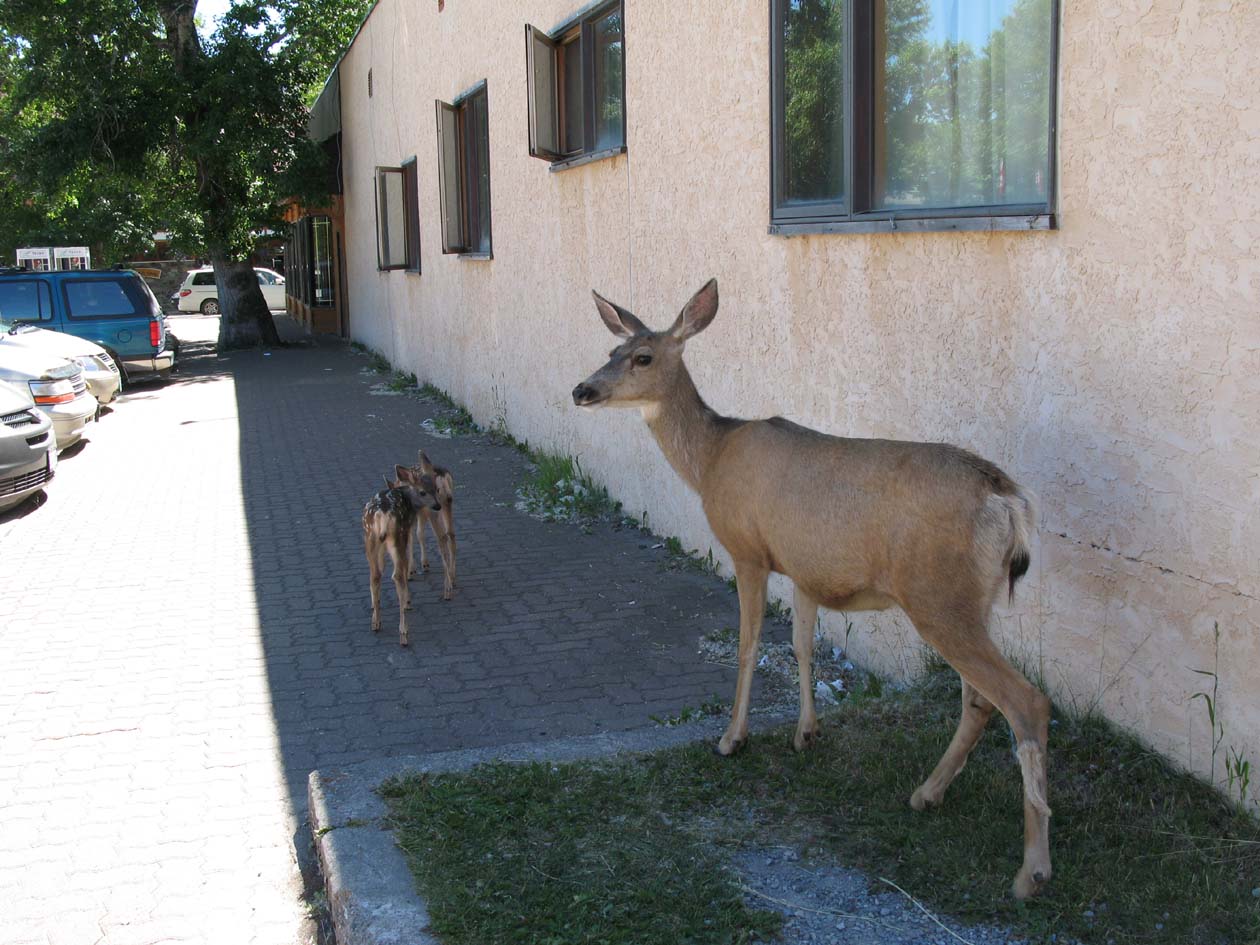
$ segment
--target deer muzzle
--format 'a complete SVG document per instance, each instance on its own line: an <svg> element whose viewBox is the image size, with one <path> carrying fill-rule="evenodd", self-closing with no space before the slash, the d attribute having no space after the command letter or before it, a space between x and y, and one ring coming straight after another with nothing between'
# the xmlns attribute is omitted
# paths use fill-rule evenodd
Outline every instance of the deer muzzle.
<svg viewBox="0 0 1260 945"><path fill-rule="evenodd" d="M572 393L574 404L578 406L590 406L599 402L603 399L597 389L585 383L581 383L574 388Z"/></svg>

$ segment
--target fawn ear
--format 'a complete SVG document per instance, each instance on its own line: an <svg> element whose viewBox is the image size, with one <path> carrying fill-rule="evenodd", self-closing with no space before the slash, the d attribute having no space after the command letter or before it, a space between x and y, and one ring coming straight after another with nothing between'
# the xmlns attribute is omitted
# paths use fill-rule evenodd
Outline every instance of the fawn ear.
<svg viewBox="0 0 1260 945"><path fill-rule="evenodd" d="M628 338L639 332L649 331L638 318L628 311L602 297L599 293L592 290L592 294L598 311L605 324L614 335L624 338Z"/></svg>
<svg viewBox="0 0 1260 945"><path fill-rule="evenodd" d="M432 475L434 468L432 463L423 450L419 450L418 455L418 464L424 473Z"/></svg>
<svg viewBox="0 0 1260 945"><path fill-rule="evenodd" d="M679 340L685 341L701 331L709 325L717 313L718 305L718 290L716 278L712 278L687 302L670 330L670 334Z"/></svg>
<svg viewBox="0 0 1260 945"><path fill-rule="evenodd" d="M399 482L412 482L411 471L408 467L400 465L395 465L395 474Z"/></svg>

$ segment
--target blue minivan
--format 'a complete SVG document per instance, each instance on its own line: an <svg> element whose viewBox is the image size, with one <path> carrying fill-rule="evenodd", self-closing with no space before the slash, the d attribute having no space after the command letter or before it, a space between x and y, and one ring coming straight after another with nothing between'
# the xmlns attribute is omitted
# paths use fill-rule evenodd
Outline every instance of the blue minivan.
<svg viewBox="0 0 1260 945"><path fill-rule="evenodd" d="M28 324L85 338L107 349L129 382L148 377L167 377L174 365L177 342L167 333L166 319L155 296L138 272L122 269L100 270L37 271L10 268L0 269L0 318L9 323Z"/></svg>

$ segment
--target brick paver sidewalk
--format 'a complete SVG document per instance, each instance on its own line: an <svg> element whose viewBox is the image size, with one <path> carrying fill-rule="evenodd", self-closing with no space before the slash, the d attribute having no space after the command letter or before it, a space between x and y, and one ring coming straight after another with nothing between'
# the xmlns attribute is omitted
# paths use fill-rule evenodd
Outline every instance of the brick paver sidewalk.
<svg viewBox="0 0 1260 945"><path fill-rule="evenodd" d="M387 755L499 744L639 726L733 689L733 672L698 660L695 641L703 631L737 624L735 597L717 579L663 570L661 552L639 533L541 523L512 508L524 458L482 438L433 439L419 425L434 409L414 397L372 396L364 359L337 344L215 357L204 348L168 386L136 387L105 417L81 451L65 458L45 506L0 519L0 940L6 943L287 943L313 941L298 864L309 856L303 785L310 769ZM409 461L419 445L454 471L458 483L459 587L454 602L441 602L441 560L414 582L410 650L397 646L394 588L385 580L382 634L372 635L359 519L362 503L396 461ZM181 336L212 335L213 322L175 319Z"/></svg>

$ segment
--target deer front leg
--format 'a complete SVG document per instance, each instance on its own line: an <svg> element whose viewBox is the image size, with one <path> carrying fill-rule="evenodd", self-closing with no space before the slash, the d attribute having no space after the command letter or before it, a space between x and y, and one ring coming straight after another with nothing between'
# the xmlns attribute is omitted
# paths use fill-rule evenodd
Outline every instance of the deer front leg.
<svg viewBox="0 0 1260 945"><path fill-rule="evenodd" d="M718 754L728 756L739 750L747 741L749 703L752 678L756 663L765 605L768 568L736 562L735 567L740 609L740 628L737 685L730 724L716 746Z"/></svg>
<svg viewBox="0 0 1260 945"><path fill-rule="evenodd" d="M399 628L400 646L409 646L408 630L406 612L410 607L410 597L409 586L407 582L407 566L409 550L405 535L400 543L401 547L397 544L391 543L389 549L393 564L393 578L399 602Z"/></svg>
<svg viewBox="0 0 1260 945"><path fill-rule="evenodd" d="M425 528L427 523L431 523L426 510L423 510L418 518L415 528L415 536L416 542L419 546L420 562L420 567L422 571L427 573L429 570L429 565L427 553L427 545Z"/></svg>
<svg viewBox="0 0 1260 945"><path fill-rule="evenodd" d="M438 543L438 550L443 563L444 579L443 600L452 600L456 574L455 570L456 566L455 555L456 547L455 536L448 522L442 516L439 512L439 516L433 524Z"/></svg>
<svg viewBox="0 0 1260 945"><path fill-rule="evenodd" d="M813 746L819 731L815 709L812 685L812 660L814 640L814 631L819 604L796 586L794 592L793 623L793 647L797 662L800 685L800 714L797 728L792 745L797 752Z"/></svg>

